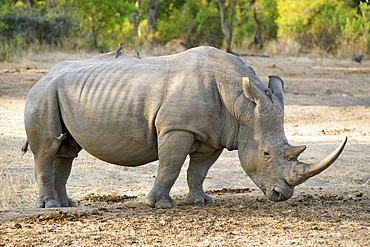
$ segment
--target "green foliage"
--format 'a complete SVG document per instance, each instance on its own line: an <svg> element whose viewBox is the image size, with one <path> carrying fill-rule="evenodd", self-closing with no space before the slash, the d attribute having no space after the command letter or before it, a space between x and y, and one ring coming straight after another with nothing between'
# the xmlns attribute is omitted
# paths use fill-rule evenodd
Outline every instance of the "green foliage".
<svg viewBox="0 0 370 247"><path fill-rule="evenodd" d="M325 3L321 3L316 6L313 6L313 14L306 26L312 36L311 39L307 39L313 44L317 45L321 49L329 52L337 48L338 42L340 42L341 30L345 24L347 19L354 17L354 10L347 5L342 2L338 1L330 1ZM305 45L309 47L311 45Z"/></svg>
<svg viewBox="0 0 370 247"><path fill-rule="evenodd" d="M277 6L276 1L266 0L258 0L260 1L256 1L258 12L261 16L261 19L264 25L265 32L264 33L266 39L275 39L277 36L278 27L275 22L275 21L278 16Z"/></svg>
<svg viewBox="0 0 370 247"><path fill-rule="evenodd" d="M10 57L15 56L22 56L24 51L25 44L24 40L20 34L19 34L15 36L15 38L6 40L4 39L0 40L0 61L8 60ZM0 29L5 26L0 24Z"/></svg>
<svg viewBox="0 0 370 247"><path fill-rule="evenodd" d="M239 0L239 3L236 14L236 22L234 26L234 43L240 45L246 40L252 41L254 33L256 29L256 23L253 16L253 8L254 8L258 19L262 22L262 38L265 40L275 39L277 37L277 33L278 27L275 21L278 16L276 1L266 0L257 0L252 5L250 0Z"/></svg>
<svg viewBox="0 0 370 247"><path fill-rule="evenodd" d="M309 4L313 1L309 0L303 0L299 1L293 0L277 0L277 8L279 15L275 21L279 28L278 33L278 37L281 38L295 37L304 30L305 23L307 23L308 15L307 11L309 7Z"/></svg>
<svg viewBox="0 0 370 247"><path fill-rule="evenodd" d="M368 2L359 4L360 14L356 12L355 8L343 1L331 0L304 0L300 1L290 0L277 0L279 16L276 20L277 25L279 26L278 37L285 39L290 38L296 39L304 48L309 48L317 47L328 52L336 52L340 47L360 42L360 35L363 39L362 43L367 43L369 32L369 21L368 17L370 14Z"/></svg>
<svg viewBox="0 0 370 247"><path fill-rule="evenodd" d="M119 42L124 42L127 46L144 44L154 40L159 45L163 45L174 39L181 39L187 48L200 45L207 45L222 47L224 40L221 24L218 0L160 0L157 29L154 34L147 31L147 24L149 0L58 0L58 6L52 6L51 0L37 0L32 8L27 6L20 0L3 0L0 9L0 31L1 55L3 59L13 55L19 55L25 44L37 44L62 47L69 49L98 49L105 52L114 49ZM287 39L299 42L300 46L307 49L318 48L328 52L337 53L344 51L348 54L355 52L368 53L370 49L370 7L369 0L223 0L225 4L226 17L230 18L231 6L235 4L235 14L233 22L232 42L238 46L255 41L257 37L264 42L272 39L281 40ZM226 23L232 23L227 18Z"/></svg>
<svg viewBox="0 0 370 247"><path fill-rule="evenodd" d="M121 41L128 43L135 42L136 33L132 20L129 19L129 14L133 14L138 12L138 10L135 6L135 1L124 1L120 0L104 1L104 5L101 0L75 0L70 3L75 7L79 26L75 27L75 32L88 38L87 45L90 48L98 48L104 50L109 50L112 46L116 45Z"/></svg>
<svg viewBox="0 0 370 247"><path fill-rule="evenodd" d="M369 1L359 3L358 10L354 15L354 18L347 18L344 26L342 26L341 41L341 46L345 48L351 47L353 49L362 53L370 52L370 8Z"/></svg>
<svg viewBox="0 0 370 247"><path fill-rule="evenodd" d="M183 39L187 47L191 47L199 45L205 45L220 46L223 40L223 36L220 24L220 18L217 5L217 2L186 0L188 1L175 2L176 4L171 6L171 10L166 13L162 18L158 20L158 37L161 42L164 43L174 39Z"/></svg>
<svg viewBox="0 0 370 247"><path fill-rule="evenodd" d="M72 23L69 16L64 9L30 8L26 8L19 6L17 6L5 12L0 15L0 20L4 25L1 31L2 37L8 40L14 39L16 35L20 34L27 44L37 42L40 44L57 45L62 43L62 39L67 38L72 27Z"/></svg>

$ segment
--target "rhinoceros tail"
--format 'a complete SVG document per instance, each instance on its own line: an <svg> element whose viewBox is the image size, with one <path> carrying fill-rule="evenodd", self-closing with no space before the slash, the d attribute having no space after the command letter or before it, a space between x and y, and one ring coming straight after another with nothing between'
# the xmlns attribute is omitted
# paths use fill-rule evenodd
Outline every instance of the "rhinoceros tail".
<svg viewBox="0 0 370 247"><path fill-rule="evenodd" d="M27 152L29 143L27 139L21 150L23 155Z"/></svg>

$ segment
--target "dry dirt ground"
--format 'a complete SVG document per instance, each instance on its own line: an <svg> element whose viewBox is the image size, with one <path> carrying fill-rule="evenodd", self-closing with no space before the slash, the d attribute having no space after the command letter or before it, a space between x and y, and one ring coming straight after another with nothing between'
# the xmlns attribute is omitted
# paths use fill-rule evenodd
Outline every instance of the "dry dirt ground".
<svg viewBox="0 0 370 247"><path fill-rule="evenodd" d="M98 160L83 151L75 163L68 184L69 195L79 203L78 208L38 209L34 206L37 195L37 188L33 176L33 160L31 152L21 157L20 148L26 139L23 124L23 111L26 94L38 79L56 62L92 56L91 54L54 54L36 54L8 63L0 63L0 246L161 246L370 246L370 61L365 61L361 64L348 60L330 58L294 57L271 56L267 58L261 57L242 57L246 63L252 66L263 81L268 81L268 75L278 75L285 81L286 95L285 127L286 135L291 144L304 144L308 147L300 159L306 162L312 162L325 156L333 150L346 135L349 139L348 144L340 158L327 170L297 187L294 196L286 202L275 203L267 200L240 168L236 152L224 152L209 173L204 187L216 200L216 204L192 206L183 204L183 199L187 192L186 181L186 163L171 193L177 204L175 208L166 210L149 208L143 204L145 195L151 189L156 173L157 162L137 168L128 168L110 165Z"/></svg>

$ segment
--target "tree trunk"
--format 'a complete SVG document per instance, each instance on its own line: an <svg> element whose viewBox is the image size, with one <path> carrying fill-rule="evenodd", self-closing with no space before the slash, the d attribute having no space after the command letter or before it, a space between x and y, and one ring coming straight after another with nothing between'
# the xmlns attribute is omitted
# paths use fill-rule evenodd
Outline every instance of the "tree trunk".
<svg viewBox="0 0 370 247"><path fill-rule="evenodd" d="M98 42L99 30L98 28L96 29L92 29L91 43L93 48L96 48L94 49L98 48Z"/></svg>
<svg viewBox="0 0 370 247"><path fill-rule="evenodd" d="M135 27L137 27L137 35L141 40L142 35L141 26L140 24L141 20L141 0L137 0L135 3L135 8L136 6L138 10L138 14L135 17Z"/></svg>
<svg viewBox="0 0 370 247"><path fill-rule="evenodd" d="M231 11L230 15L229 24L227 24L226 17L225 2L224 4L223 0L218 0L220 10L221 22L222 31L224 35L224 37L226 44L226 52L231 53L232 53L231 47L233 28L233 23L235 12L235 0L231 0Z"/></svg>
<svg viewBox="0 0 370 247"><path fill-rule="evenodd" d="M259 19L257 13L255 5L255 0L251 0L250 2L253 12L253 17L256 23L256 28L254 34L254 39L253 44L258 46L259 44L259 48L261 48L263 47L262 32L262 23Z"/></svg>
<svg viewBox="0 0 370 247"><path fill-rule="evenodd" d="M50 3L52 7L57 7L58 5L58 4L57 0L50 0Z"/></svg>
<svg viewBox="0 0 370 247"><path fill-rule="evenodd" d="M157 19L159 12L159 0L150 0L148 10L148 27L149 39L151 43L154 43L155 41L155 35L156 29Z"/></svg>
<svg viewBox="0 0 370 247"><path fill-rule="evenodd" d="M34 0L22 0L24 4L28 5L27 6L32 8L34 5Z"/></svg>

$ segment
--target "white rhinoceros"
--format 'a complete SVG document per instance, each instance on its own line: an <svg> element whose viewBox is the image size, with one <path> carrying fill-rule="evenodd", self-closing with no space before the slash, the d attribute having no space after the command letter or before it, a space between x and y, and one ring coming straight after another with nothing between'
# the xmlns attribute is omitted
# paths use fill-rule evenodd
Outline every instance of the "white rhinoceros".
<svg viewBox="0 0 370 247"><path fill-rule="evenodd" d="M283 123L284 112L283 83L280 78L271 75L268 88L259 79L252 68L235 56L211 47L199 47L171 56L135 58L124 54L115 59L115 53L110 53L85 60L62 62L53 67L29 92L25 108L25 124L28 140L34 156L36 167L36 177L39 188L38 207L76 206L76 203L68 198L65 187L71 168L72 162L82 148L94 156L109 163L125 166L137 166L159 160L158 174L153 187L146 199L146 204L152 207L161 208L173 207L174 203L169 194L170 190L178 176L187 155L191 155L187 175L189 190L185 202L190 204L214 202L203 190L203 182L209 169L219 156L224 148L238 151L242 167L268 198L274 201L282 201L291 197L295 186L324 170L335 161L344 148L346 140L328 157L314 164L306 164L297 160L298 155L305 150L305 146L291 146L285 137Z"/></svg>

